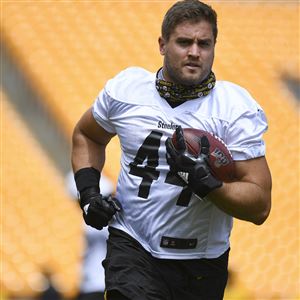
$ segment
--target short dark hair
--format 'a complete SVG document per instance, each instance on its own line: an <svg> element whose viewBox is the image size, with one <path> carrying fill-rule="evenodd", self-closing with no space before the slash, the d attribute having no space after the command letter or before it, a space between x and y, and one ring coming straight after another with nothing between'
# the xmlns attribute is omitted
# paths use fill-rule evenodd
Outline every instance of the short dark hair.
<svg viewBox="0 0 300 300"><path fill-rule="evenodd" d="M183 0L176 3L167 11L163 20L162 27L161 29L163 38L168 41L170 37L176 26L183 22L187 21L196 23L204 20L211 24L214 37L215 42L216 41L218 32L217 23L217 14L214 9L210 6L204 3L197 0Z"/></svg>

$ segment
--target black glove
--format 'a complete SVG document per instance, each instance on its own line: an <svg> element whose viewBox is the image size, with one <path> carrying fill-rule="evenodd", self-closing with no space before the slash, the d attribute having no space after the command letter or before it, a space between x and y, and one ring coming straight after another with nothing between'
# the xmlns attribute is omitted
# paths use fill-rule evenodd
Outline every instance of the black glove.
<svg viewBox="0 0 300 300"><path fill-rule="evenodd" d="M177 150L174 146L171 138L166 139L167 161L170 166L171 171L178 174L187 184L191 189L194 193L202 198L215 189L221 187L223 183L217 179L212 175L210 171L208 162L209 154L209 142L206 136L201 137L200 143L200 152L197 158L187 152L185 141L182 128L179 125L176 129L176 142Z"/></svg>
<svg viewBox="0 0 300 300"><path fill-rule="evenodd" d="M83 211L83 217L86 224L91 226L99 230L108 225L108 223L116 212L121 210L121 206L116 198L112 197L113 196L104 197L99 193L99 189L96 187L89 187L80 193L80 205Z"/></svg>

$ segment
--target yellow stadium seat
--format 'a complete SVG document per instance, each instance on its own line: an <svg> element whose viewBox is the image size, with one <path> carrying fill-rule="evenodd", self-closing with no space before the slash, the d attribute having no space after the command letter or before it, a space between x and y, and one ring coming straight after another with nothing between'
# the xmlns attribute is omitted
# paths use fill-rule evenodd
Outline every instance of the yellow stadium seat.
<svg viewBox="0 0 300 300"><path fill-rule="evenodd" d="M82 247L81 234L81 215L76 203L70 199L64 186L64 181L30 133L3 93L1 93L2 113L3 119L1 123L1 140L2 144L1 155L2 176L1 187L1 238L1 263L3 262L1 273L1 289L11 296L34 296L42 291L44 271L60 277L58 288L63 295L72 296L78 288L79 266Z"/></svg>

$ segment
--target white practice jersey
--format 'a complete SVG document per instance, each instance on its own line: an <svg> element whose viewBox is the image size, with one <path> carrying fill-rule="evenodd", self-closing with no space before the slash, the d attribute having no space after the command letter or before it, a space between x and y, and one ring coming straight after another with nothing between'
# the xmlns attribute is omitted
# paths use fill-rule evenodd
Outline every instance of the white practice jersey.
<svg viewBox="0 0 300 300"><path fill-rule="evenodd" d="M246 90L232 83L224 81L217 81L215 86L209 95L194 100L190 100L174 108L169 105L166 100L160 97L155 86L156 75L141 68L133 67L120 72L115 78L108 81L105 87L100 93L93 106L93 114L95 119L106 131L117 134L120 140L122 153L121 158L121 170L119 175L116 195L122 206L122 211L117 214L109 225L124 231L140 242L141 245L155 257L170 259L182 259L215 258L224 253L229 247L229 239L232 226L232 217L223 212L207 199L200 199L193 194L187 193L181 181L171 173L166 158L165 140L172 135L178 124L185 128L194 128L203 130L213 133L223 139L232 153L234 160L245 160L265 155L265 147L262 137L267 128L267 123L264 112Z"/></svg>

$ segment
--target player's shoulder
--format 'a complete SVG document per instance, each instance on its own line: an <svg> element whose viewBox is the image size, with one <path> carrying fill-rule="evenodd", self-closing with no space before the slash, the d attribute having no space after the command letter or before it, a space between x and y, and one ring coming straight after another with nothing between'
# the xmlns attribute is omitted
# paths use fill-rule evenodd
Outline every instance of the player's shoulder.
<svg viewBox="0 0 300 300"><path fill-rule="evenodd" d="M134 96L135 95L141 95L149 90L149 86L152 86L155 79L155 74L143 68L139 67L130 67L123 70L119 73L113 78L108 81L105 87L106 93L111 97L116 100L123 101L128 101L128 95Z"/></svg>
<svg viewBox="0 0 300 300"><path fill-rule="evenodd" d="M214 87L216 97L220 100L220 102L226 103L230 103L235 106L241 110L257 110L258 106L260 109L260 106L247 89L233 82L220 80L221 81L217 81L215 88Z"/></svg>
<svg viewBox="0 0 300 300"><path fill-rule="evenodd" d="M131 67L129 67L119 72L113 79L109 80L110 83L119 82L124 82L131 81L137 79L139 80L146 79L153 76L153 73L141 67L133 66Z"/></svg>

